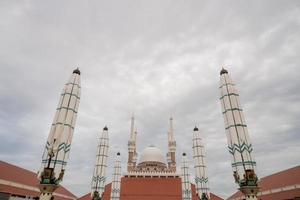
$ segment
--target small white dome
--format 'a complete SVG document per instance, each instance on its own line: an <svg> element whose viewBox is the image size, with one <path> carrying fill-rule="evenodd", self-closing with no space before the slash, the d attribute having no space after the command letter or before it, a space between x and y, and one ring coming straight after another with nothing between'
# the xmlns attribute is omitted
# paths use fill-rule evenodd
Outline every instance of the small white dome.
<svg viewBox="0 0 300 200"><path fill-rule="evenodd" d="M162 151L160 149L156 147L151 145L152 146L146 147L142 152L139 161L139 163L148 162L156 162L165 163L165 160Z"/></svg>

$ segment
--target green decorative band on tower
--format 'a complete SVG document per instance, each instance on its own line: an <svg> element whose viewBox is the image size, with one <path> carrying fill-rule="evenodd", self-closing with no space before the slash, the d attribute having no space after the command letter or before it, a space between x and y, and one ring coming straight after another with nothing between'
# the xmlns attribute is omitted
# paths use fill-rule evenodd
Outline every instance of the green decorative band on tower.
<svg viewBox="0 0 300 200"><path fill-rule="evenodd" d="M67 87L67 85L71 85L78 86L78 88L82 88L81 87L80 85L75 83L70 82L65 84Z"/></svg>
<svg viewBox="0 0 300 200"><path fill-rule="evenodd" d="M57 123L53 123L52 126L58 125L62 125L70 127L72 129L74 129L74 127L69 124L58 122Z"/></svg>
<svg viewBox="0 0 300 200"><path fill-rule="evenodd" d="M226 110L222 112L224 114L229 111L244 111L242 109L238 108L232 108L230 109L226 109Z"/></svg>
<svg viewBox="0 0 300 200"><path fill-rule="evenodd" d="M245 161L243 162L235 162L231 164L233 168L234 167L247 165L250 166L256 166L256 162L254 161Z"/></svg>
<svg viewBox="0 0 300 200"><path fill-rule="evenodd" d="M68 163L66 161L60 160L51 160L50 163L52 164L53 163L58 164L65 165ZM42 163L48 163L49 161L49 159L46 159L42 160Z"/></svg>
<svg viewBox="0 0 300 200"><path fill-rule="evenodd" d="M119 193L121 191L118 189L112 189L112 191L110 192L115 193Z"/></svg>
<svg viewBox="0 0 300 200"><path fill-rule="evenodd" d="M65 109L66 110L70 110L74 112L75 113L76 113L78 112L74 109L66 107L59 107L61 108L57 108L57 110Z"/></svg>
<svg viewBox="0 0 300 200"><path fill-rule="evenodd" d="M106 178L107 177L101 176L95 176L91 179L96 182L99 181L100 182L101 181L105 182Z"/></svg>
<svg viewBox="0 0 300 200"><path fill-rule="evenodd" d="M239 96L239 94L233 93L228 93L230 94L226 94L221 97L220 98L221 101L224 97L229 96Z"/></svg>
<svg viewBox="0 0 300 200"><path fill-rule="evenodd" d="M192 192L190 190L186 189L187 190L183 190L183 193L188 195Z"/></svg>
<svg viewBox="0 0 300 200"><path fill-rule="evenodd" d="M67 92L63 93L60 95L63 96L67 94L67 95L74 96L78 99L80 100L80 97L75 94Z"/></svg>
<svg viewBox="0 0 300 200"><path fill-rule="evenodd" d="M63 148L65 152L65 153L69 151L71 146L71 144L67 145L66 143L61 143L58 147L58 151L62 150Z"/></svg>
<svg viewBox="0 0 300 200"><path fill-rule="evenodd" d="M225 86L232 85L230 86L235 86L235 84L231 83L225 83L227 84L223 84L218 88L220 89Z"/></svg>
<svg viewBox="0 0 300 200"><path fill-rule="evenodd" d="M208 178L203 177L199 178L201 177L195 177L195 182L198 183L208 183Z"/></svg>
<svg viewBox="0 0 300 200"><path fill-rule="evenodd" d="M98 187L92 187L92 189L97 190L101 189L104 190L104 186L100 186Z"/></svg>
<svg viewBox="0 0 300 200"><path fill-rule="evenodd" d="M252 144L247 145L244 141L241 145L233 144L232 146L228 146L229 151L232 155L235 154L236 151L240 153L244 153L242 152L247 151L249 153L251 153L253 151Z"/></svg>
<svg viewBox="0 0 300 200"><path fill-rule="evenodd" d="M45 147L48 151L50 144L47 140L46 145L46 147Z"/></svg>
<svg viewBox="0 0 300 200"><path fill-rule="evenodd" d="M67 145L66 143L61 143L60 145L59 143L58 149L57 153L58 152L62 150L64 150L65 154L66 153L69 151L70 151L71 144ZM47 151L48 149L49 151L50 143L47 142L46 147Z"/></svg>
<svg viewBox="0 0 300 200"><path fill-rule="evenodd" d="M225 128L227 131L229 128L236 127L247 127L247 125L243 124L234 124L236 125L231 125Z"/></svg>

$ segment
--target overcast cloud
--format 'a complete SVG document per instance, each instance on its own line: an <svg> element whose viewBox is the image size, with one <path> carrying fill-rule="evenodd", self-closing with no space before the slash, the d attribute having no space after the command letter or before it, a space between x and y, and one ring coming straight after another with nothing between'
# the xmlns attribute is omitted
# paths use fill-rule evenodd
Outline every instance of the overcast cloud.
<svg viewBox="0 0 300 200"><path fill-rule="evenodd" d="M258 166L257 173L262 177L300 164L300 92L300 57L300 1L198 1L144 0L102 1L10 1L0 1L0 134L1 138L0 159L36 172L40 165L42 153L59 98L59 94L74 68L79 67L82 73L82 95L76 127L74 134L70 158L63 184L78 196L89 193L97 143L100 132L105 125L109 126L110 144L110 154L109 165L111 169L115 153L121 151L124 173L127 159L127 140L129 136L130 114L134 112L137 120L138 136L137 148L139 152L150 144L156 144L165 154L167 150L167 140L168 118L172 114L174 118L175 136L177 143L177 161L179 166L182 152L186 152L191 164L189 170L193 170L191 142L193 126L199 125L206 147L208 172L211 191L223 197L227 197L237 189L233 181L229 155L219 99L219 71L222 65L226 66L240 93L242 105L251 137ZM109 169L107 174L110 178L113 170Z"/></svg>

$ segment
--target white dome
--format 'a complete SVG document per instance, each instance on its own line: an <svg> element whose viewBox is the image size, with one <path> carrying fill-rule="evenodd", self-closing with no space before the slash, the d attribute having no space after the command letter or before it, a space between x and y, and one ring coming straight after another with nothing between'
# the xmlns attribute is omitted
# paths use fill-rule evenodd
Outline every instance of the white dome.
<svg viewBox="0 0 300 200"><path fill-rule="evenodd" d="M165 163L164 157L162 151L158 148L154 146L148 146L150 147L146 147L142 152L139 160L139 163L148 162L156 162Z"/></svg>

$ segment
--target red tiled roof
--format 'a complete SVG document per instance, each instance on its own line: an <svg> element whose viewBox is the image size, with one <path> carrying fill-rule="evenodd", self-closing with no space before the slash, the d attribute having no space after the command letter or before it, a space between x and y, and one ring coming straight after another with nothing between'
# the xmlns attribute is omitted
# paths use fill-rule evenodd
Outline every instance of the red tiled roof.
<svg viewBox="0 0 300 200"><path fill-rule="evenodd" d="M28 170L21 168L3 161L0 161L0 179L8 181L17 183L28 186L37 188L38 190L37 184L38 186L37 174ZM4 192L13 193L21 195L38 195L35 191L27 189L23 189L15 187L5 185L1 184L0 187L0 192ZM76 196L62 186L59 186L54 192L60 194L74 198L76 198ZM64 199L66 198L59 197L55 197L55 199Z"/></svg>
<svg viewBox="0 0 300 200"><path fill-rule="evenodd" d="M220 197L212 193L210 193L210 199L213 200L225 200Z"/></svg>
<svg viewBox="0 0 300 200"><path fill-rule="evenodd" d="M230 196L227 200L230 200L235 198L240 197L243 195L240 191L237 191L237 192Z"/></svg>
<svg viewBox="0 0 300 200"><path fill-rule="evenodd" d="M2 184L0 184L0 192L12 194L23 195L35 196L39 196L39 192L31 190L29 190L21 188L10 186Z"/></svg>
<svg viewBox="0 0 300 200"><path fill-rule="evenodd" d="M92 194L88 193L84 195L79 198L78 200L91 200L91 195Z"/></svg>
<svg viewBox="0 0 300 200"><path fill-rule="evenodd" d="M300 166L297 166L265 177L264 177L259 180L258 184L260 188L261 193L262 192L274 189L279 189L287 186L291 186L295 185L300 184ZM271 194L263 195L259 196L260 199L265 200L279 200L292 198L296 197L300 197L300 189L298 188L299 189L295 189L287 191L283 191ZM240 197L243 195L239 190L227 199L232 199Z"/></svg>
<svg viewBox="0 0 300 200"><path fill-rule="evenodd" d="M260 183L260 187L265 190L271 189L274 188L278 188L291 185L300 184L300 165L295 167L294 167L265 177L261 178Z"/></svg>
<svg viewBox="0 0 300 200"><path fill-rule="evenodd" d="M121 190L120 199L123 200L182 200L181 183L181 178L141 178L123 177L121 180ZM105 186L104 196L103 194L103 200L109 200L110 196L111 188L111 183ZM192 184L192 200L196 200L195 185ZM79 200L90 200L91 198L90 193L79 198ZM211 200L221 200L223 199L211 193Z"/></svg>
<svg viewBox="0 0 300 200"><path fill-rule="evenodd" d="M259 199L264 200L281 200L296 199L296 198L294 197L298 197L297 199L299 199L300 197L300 189L294 189L296 190L285 191L273 194L265 195L259 197Z"/></svg>

